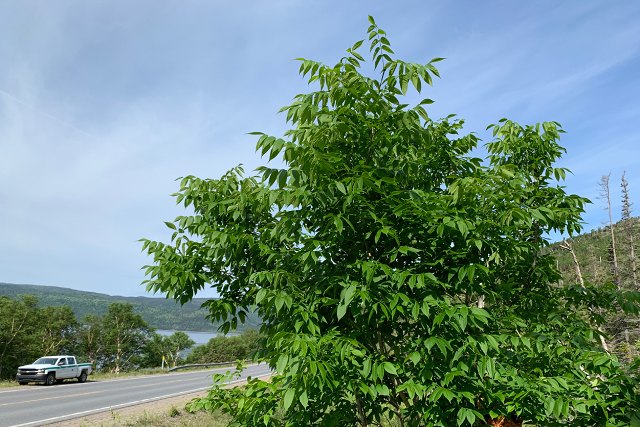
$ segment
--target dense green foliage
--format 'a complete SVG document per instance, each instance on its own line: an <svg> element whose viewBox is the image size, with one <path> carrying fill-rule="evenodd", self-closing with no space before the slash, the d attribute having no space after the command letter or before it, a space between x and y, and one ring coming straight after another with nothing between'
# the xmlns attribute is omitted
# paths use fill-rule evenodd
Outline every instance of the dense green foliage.
<svg viewBox="0 0 640 427"><path fill-rule="evenodd" d="M131 304L135 312L141 315L147 324L156 329L200 331L216 332L219 325L207 319L208 311L200 306L207 300L202 298L195 298L191 301L183 305L179 304L172 300L161 298L112 296L103 294L50 286L23 285L0 283L0 294L16 298L22 295L36 295L39 307L52 306L69 306L79 320L88 315L104 315L111 303L118 302ZM261 321L255 313L250 312L246 326L252 328L258 328Z"/></svg>
<svg viewBox="0 0 640 427"><path fill-rule="evenodd" d="M562 129L554 122L525 126L504 119L489 127L493 136L486 160L471 157L479 138L473 134L461 135L463 122L453 116L434 121L425 110L428 98L412 107L402 99L412 85L418 92L437 75L436 59L423 65L396 60L385 33L371 20L368 36L375 76L362 75L361 40L334 67L303 59L299 70L316 87L314 92L299 95L283 110L292 126L283 139L260 134L256 148L265 156L282 159L285 168L262 166L257 176L247 176L237 167L218 179L183 178L176 200L194 212L166 224L173 232L170 243L144 241L144 247L155 259L147 268L148 288L185 303L205 286L213 286L221 297L207 304L213 316L231 329L243 321L249 308L256 305L264 322L265 349L262 356L276 371L269 382L253 379L242 389L215 388L194 408L220 408L231 413L237 426L372 425L437 426L476 425L506 417L544 426L629 425L631 414L639 408L635 378L601 348L589 290L580 286L557 287L559 276L553 257L542 254L548 233L578 233L585 199L566 193L559 183L568 171L554 166L564 151L558 142Z"/></svg>
<svg viewBox="0 0 640 427"><path fill-rule="evenodd" d="M257 330L250 329L237 336L221 336L210 339L207 344L194 347L192 351L186 358L186 363L200 364L232 361L241 360L247 360L262 349L262 338Z"/></svg>
<svg viewBox="0 0 640 427"><path fill-rule="evenodd" d="M45 354L58 353L71 350L75 345L74 334L78 327L77 321L68 307L54 307L38 308L36 298L32 296L25 296L15 300L0 295L0 379L9 378L15 376L16 368L20 365L28 363Z"/></svg>
<svg viewBox="0 0 640 427"><path fill-rule="evenodd" d="M146 359L144 364L147 366L166 366L174 367L181 363L183 352L193 347L196 343L186 333L178 331L169 336L164 336L157 334L153 334L151 340L147 342L146 347L143 353ZM231 361L236 360L230 358L225 361Z"/></svg>
<svg viewBox="0 0 640 427"><path fill-rule="evenodd" d="M116 373L135 367L140 367L145 345L151 338L152 331L140 315L135 313L131 305L123 303L111 303L102 321L101 337L104 344L103 357L100 365Z"/></svg>

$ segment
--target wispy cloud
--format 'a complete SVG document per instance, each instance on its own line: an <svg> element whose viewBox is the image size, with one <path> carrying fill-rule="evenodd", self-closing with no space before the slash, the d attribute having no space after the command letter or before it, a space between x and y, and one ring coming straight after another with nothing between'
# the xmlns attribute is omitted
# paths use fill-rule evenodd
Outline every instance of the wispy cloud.
<svg viewBox="0 0 640 427"><path fill-rule="evenodd" d="M60 125L68 128L87 137L92 138L97 138L69 122L62 119L50 113L36 107L24 101L4 90L0 89L0 94L7 99L14 102L28 110L38 115L55 122Z"/></svg>

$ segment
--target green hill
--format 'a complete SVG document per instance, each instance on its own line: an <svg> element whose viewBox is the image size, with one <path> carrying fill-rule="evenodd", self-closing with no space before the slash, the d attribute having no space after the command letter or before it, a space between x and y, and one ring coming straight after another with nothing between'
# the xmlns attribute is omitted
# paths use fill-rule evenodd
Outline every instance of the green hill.
<svg viewBox="0 0 640 427"><path fill-rule="evenodd" d="M200 307L207 299L203 298L196 298L183 306L172 300L161 298L112 296L99 293L81 291L59 287L0 283L0 296L16 297L20 295L33 295L37 297L40 306L56 306L69 305L80 321L87 314L103 315L112 302L123 302L131 304L149 325L157 329L216 332L218 325L206 319L207 310ZM243 328L257 328L261 321L257 315L250 315Z"/></svg>
<svg viewBox="0 0 640 427"><path fill-rule="evenodd" d="M593 284L602 284L608 282L613 282L613 258L610 228L606 226L572 238L570 243L580 266L580 270L584 280ZM638 249L640 245L640 218L635 217L614 224L614 230L616 242L616 252L621 286L628 289L632 289L636 287L633 282L633 266L630 236L632 236L635 250L635 257L639 256ZM576 283L578 280L576 266L570 251L562 247L562 241L548 247L557 259L557 265L565 281ZM640 275L640 262L636 261L636 276Z"/></svg>
<svg viewBox="0 0 640 427"><path fill-rule="evenodd" d="M567 284L580 283L580 275L585 283L594 285L615 284L618 288L628 291L640 291L640 275L638 258L638 247L640 243L640 218L633 217L613 225L615 240L615 252L617 260L617 279L616 279L611 230L609 226L603 227L575 237L568 242L559 242L549 246L548 250L554 255L563 280ZM621 306L613 312L604 314L604 323L601 327L609 349L627 364L640 356L640 320L638 316L624 312Z"/></svg>

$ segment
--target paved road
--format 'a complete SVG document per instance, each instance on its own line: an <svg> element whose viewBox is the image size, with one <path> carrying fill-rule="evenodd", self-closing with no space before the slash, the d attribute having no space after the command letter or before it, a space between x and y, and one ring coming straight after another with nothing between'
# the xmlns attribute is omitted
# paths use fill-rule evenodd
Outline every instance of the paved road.
<svg viewBox="0 0 640 427"><path fill-rule="evenodd" d="M24 427L39 426L68 419L75 418L145 402L204 390L212 386L212 374L225 372L228 368L193 372L184 372L100 381L88 381L82 384L72 381L50 386L32 384L9 390L0 391L0 427ZM266 365L253 365L246 368L242 378L268 375L270 371Z"/></svg>

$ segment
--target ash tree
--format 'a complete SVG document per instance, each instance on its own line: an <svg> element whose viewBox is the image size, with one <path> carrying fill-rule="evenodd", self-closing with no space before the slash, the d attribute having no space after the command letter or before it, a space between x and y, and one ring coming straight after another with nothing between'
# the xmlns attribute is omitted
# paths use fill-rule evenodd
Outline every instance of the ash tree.
<svg viewBox="0 0 640 427"><path fill-rule="evenodd" d="M559 287L555 261L541 253L550 232L579 233L585 199L565 192L560 184L568 170L553 166L565 150L558 144L562 127L554 122L523 126L505 119L488 127L494 136L486 146L486 160L471 155L480 141L475 134L462 134L463 121L453 116L436 120L427 114L428 98L412 106L405 103L410 87L419 92L438 77L437 58L423 65L397 60L384 31L370 18L367 41L357 41L334 67L301 58L300 74L308 78L313 91L295 96L291 105L281 109L292 128L281 138L258 133L257 150L275 165L259 167L254 176L247 176L239 166L218 179L183 178L176 199L192 212L165 224L173 231L170 243L144 240L143 247L154 259L146 269L148 288L184 303L208 285L220 295L206 303L214 320L222 320L224 332L234 329L255 306L263 320L264 349L258 357L275 370L270 380L251 379L246 387L228 390L215 385L208 396L192 403L191 408L221 409L232 414L235 426L361 425L435 426L533 423L537 425L627 425L638 406L634 380L614 358L603 350L590 308L595 300L589 287ZM370 67L360 52L364 43L369 44Z"/></svg>

